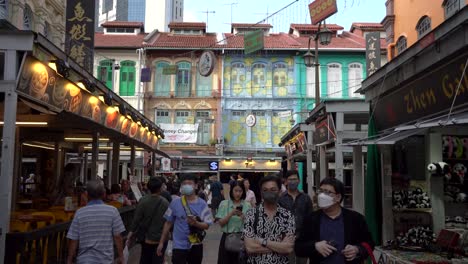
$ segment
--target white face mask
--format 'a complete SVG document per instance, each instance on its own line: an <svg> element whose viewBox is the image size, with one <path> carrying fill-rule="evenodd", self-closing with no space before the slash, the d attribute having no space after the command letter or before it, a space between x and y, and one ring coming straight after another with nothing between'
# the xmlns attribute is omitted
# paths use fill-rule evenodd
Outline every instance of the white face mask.
<svg viewBox="0 0 468 264"><path fill-rule="evenodd" d="M324 193L320 193L318 196L318 206L322 209L326 209L332 206L335 202L334 203L334 198L329 195L328 195Z"/></svg>

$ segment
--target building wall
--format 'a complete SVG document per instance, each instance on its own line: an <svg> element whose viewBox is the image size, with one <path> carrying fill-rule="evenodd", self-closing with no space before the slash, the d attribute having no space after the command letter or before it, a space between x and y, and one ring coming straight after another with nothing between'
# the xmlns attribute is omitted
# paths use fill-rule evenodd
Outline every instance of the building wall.
<svg viewBox="0 0 468 264"><path fill-rule="evenodd" d="M8 0L5 11L5 6L1 7L0 16L4 15L6 19L16 27L21 30L29 29L44 35L57 46L63 49L64 47L65 33L65 0ZM30 27L25 29L25 12L29 7L30 13Z"/></svg>
<svg viewBox="0 0 468 264"><path fill-rule="evenodd" d="M156 29L161 32L169 32L168 26L170 22L183 22L184 0L146 0L146 10L152 10L151 15L148 15L145 20L145 27L148 33Z"/></svg>

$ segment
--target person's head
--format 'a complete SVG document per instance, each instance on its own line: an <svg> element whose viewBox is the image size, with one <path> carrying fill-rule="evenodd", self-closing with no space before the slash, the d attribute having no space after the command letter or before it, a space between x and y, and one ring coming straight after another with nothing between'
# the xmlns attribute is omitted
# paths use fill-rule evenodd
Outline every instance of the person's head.
<svg viewBox="0 0 468 264"><path fill-rule="evenodd" d="M323 209L327 209L336 206L340 206L340 204L344 198L344 184L336 178L328 177L320 181L320 186L317 191L318 195L318 203L319 207Z"/></svg>
<svg viewBox="0 0 468 264"><path fill-rule="evenodd" d="M237 179L237 175L235 174L233 174L230 176L231 180L236 180Z"/></svg>
<svg viewBox="0 0 468 264"><path fill-rule="evenodd" d="M193 195L195 194L197 181L195 176L191 174L185 174L185 175L181 177L180 181L181 185L181 194L184 195Z"/></svg>
<svg viewBox="0 0 468 264"><path fill-rule="evenodd" d="M243 179L243 173L239 173L237 176L237 179Z"/></svg>
<svg viewBox="0 0 468 264"><path fill-rule="evenodd" d="M286 172L285 179L285 185L287 186L288 190L293 191L293 192L297 190L299 183L299 176L298 171L294 170L289 170Z"/></svg>
<svg viewBox="0 0 468 264"><path fill-rule="evenodd" d="M250 189L250 181L248 179L244 178L243 183L244 187L246 191Z"/></svg>
<svg viewBox="0 0 468 264"><path fill-rule="evenodd" d="M246 196L246 192L244 186L242 182L236 181L237 182L233 184L230 189L229 195L231 199L231 200L235 201L244 200Z"/></svg>
<svg viewBox="0 0 468 264"><path fill-rule="evenodd" d="M163 184L161 180L159 178L155 177L151 177L148 182L147 186L151 194L159 193L161 190L162 184Z"/></svg>
<svg viewBox="0 0 468 264"><path fill-rule="evenodd" d="M128 180L122 180L121 183L121 187L123 192L128 192L130 188L130 184Z"/></svg>
<svg viewBox="0 0 468 264"><path fill-rule="evenodd" d="M261 179L259 183L260 188L264 202L268 204L276 204L279 198L279 196L281 189L281 180L279 177L273 176L266 176Z"/></svg>
<svg viewBox="0 0 468 264"><path fill-rule="evenodd" d="M119 185L117 184L112 184L111 187L111 194L119 194L121 191L121 189Z"/></svg>
<svg viewBox="0 0 468 264"><path fill-rule="evenodd" d="M105 193L105 189L104 184L102 180L98 179L99 180L92 180L87 182L87 193L89 200L95 200L102 199Z"/></svg>

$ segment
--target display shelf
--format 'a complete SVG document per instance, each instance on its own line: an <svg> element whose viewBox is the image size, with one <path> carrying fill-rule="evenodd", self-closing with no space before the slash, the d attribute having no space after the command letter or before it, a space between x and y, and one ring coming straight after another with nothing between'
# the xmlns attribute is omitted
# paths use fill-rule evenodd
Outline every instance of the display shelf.
<svg viewBox="0 0 468 264"><path fill-rule="evenodd" d="M396 212L419 212L432 213L432 208L411 208L397 209L393 208L393 211Z"/></svg>

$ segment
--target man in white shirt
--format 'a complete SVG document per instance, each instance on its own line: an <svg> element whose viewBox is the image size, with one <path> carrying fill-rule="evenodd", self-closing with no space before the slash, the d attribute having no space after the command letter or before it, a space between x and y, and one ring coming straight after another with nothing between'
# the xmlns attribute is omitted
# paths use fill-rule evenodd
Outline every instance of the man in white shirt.
<svg viewBox="0 0 468 264"><path fill-rule="evenodd" d="M245 201L250 203L252 207L255 207L256 205L256 198L255 193L251 190L250 189L250 183L248 179L246 177L243 181L244 187L246 191L246 196Z"/></svg>

